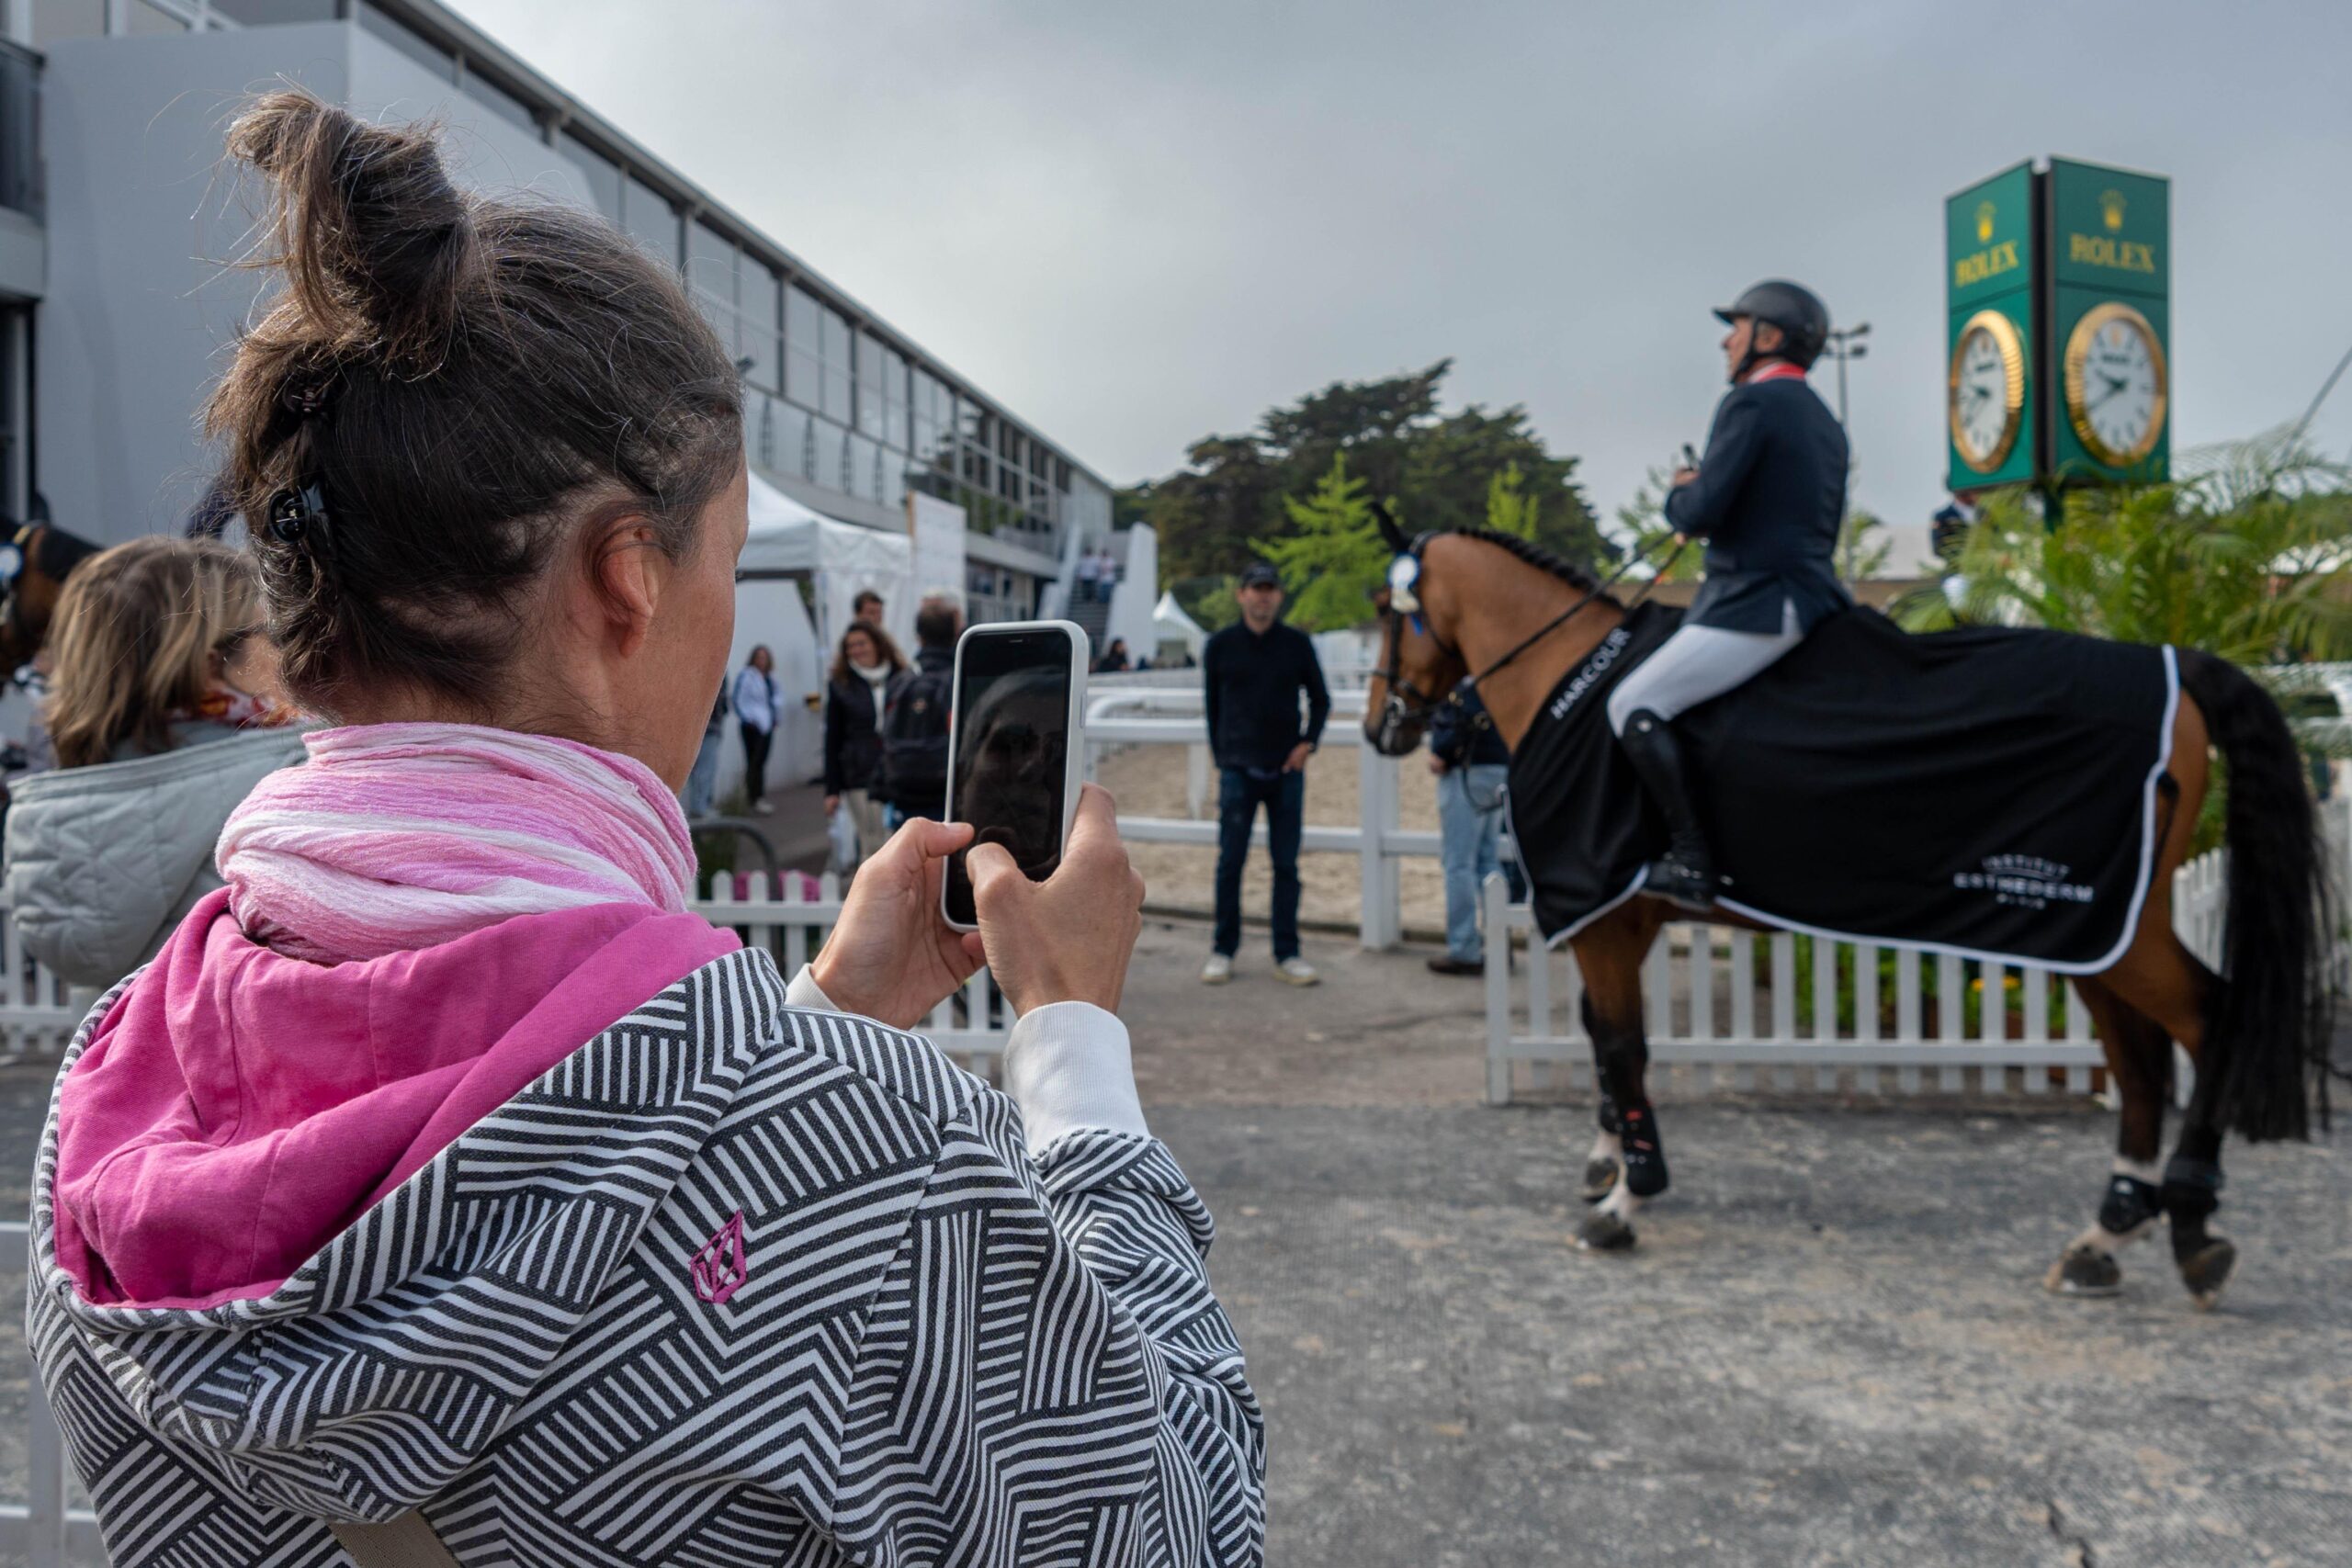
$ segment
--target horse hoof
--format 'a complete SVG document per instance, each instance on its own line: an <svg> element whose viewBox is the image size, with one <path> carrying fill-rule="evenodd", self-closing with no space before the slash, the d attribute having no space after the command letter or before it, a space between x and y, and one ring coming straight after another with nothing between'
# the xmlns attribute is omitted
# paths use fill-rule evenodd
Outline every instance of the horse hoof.
<svg viewBox="0 0 2352 1568"><path fill-rule="evenodd" d="M2116 1295L2120 1291L2122 1273L2113 1255L2091 1245L2078 1245L2069 1248L2045 1276L2045 1287L2054 1292L2072 1296L2100 1297Z"/></svg>
<svg viewBox="0 0 2352 1568"><path fill-rule="evenodd" d="M2181 1279L2198 1310L2211 1310L2218 1303L2233 1270L2236 1254L2233 1245L2226 1239L2214 1237L2179 1263Z"/></svg>
<svg viewBox="0 0 2352 1568"><path fill-rule="evenodd" d="M1596 1211L1586 1216L1577 1232L1577 1247L1586 1251L1620 1251L1633 1249L1636 1241L1635 1230L1631 1224L1617 1214L1602 1211Z"/></svg>
<svg viewBox="0 0 2352 1568"><path fill-rule="evenodd" d="M1597 1202L1607 1197L1615 1188L1621 1177L1621 1167L1616 1159L1605 1157L1589 1159L1583 1174L1582 1197L1586 1202Z"/></svg>

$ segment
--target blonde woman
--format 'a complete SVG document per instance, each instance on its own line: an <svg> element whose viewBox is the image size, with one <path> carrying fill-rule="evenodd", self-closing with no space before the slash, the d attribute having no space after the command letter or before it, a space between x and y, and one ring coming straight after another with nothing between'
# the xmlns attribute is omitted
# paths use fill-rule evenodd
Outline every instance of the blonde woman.
<svg viewBox="0 0 2352 1568"><path fill-rule="evenodd" d="M302 759L303 746L279 690L276 650L263 632L259 588L250 561L219 543L151 537L112 547L81 564L63 590L51 634L51 680L44 716L59 766L14 786L6 845L4 893L30 953L76 987L103 988L148 961L195 903L221 885L212 857L225 818L259 778Z"/></svg>

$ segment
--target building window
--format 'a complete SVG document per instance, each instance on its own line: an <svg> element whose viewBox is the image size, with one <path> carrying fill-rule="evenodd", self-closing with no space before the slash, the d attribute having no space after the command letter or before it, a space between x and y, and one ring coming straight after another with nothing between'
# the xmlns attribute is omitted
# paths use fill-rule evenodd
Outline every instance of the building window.
<svg viewBox="0 0 2352 1568"><path fill-rule="evenodd" d="M126 18L129 31L136 35L184 33L197 29L198 20L192 4L184 11L167 0L131 0Z"/></svg>
<svg viewBox="0 0 2352 1568"><path fill-rule="evenodd" d="M103 36L106 30L106 0L33 0L31 42L37 50L66 39Z"/></svg>
<svg viewBox="0 0 2352 1568"><path fill-rule="evenodd" d="M676 210L661 192L631 175L625 180L623 228L650 254L669 266L677 267L681 257L680 219Z"/></svg>
<svg viewBox="0 0 2352 1568"><path fill-rule="evenodd" d="M467 96L488 107L502 118L525 129L536 130L538 123L537 117L531 106L523 98L470 69L466 69L460 88Z"/></svg>
<svg viewBox="0 0 2352 1568"><path fill-rule="evenodd" d="M457 57L374 6L362 4L356 9L361 28L385 42L427 70L438 80L455 85L458 79Z"/></svg>
<svg viewBox="0 0 2352 1568"><path fill-rule="evenodd" d="M883 414L880 436L886 446L901 451L908 449L910 439L909 398L909 367L906 358L895 351L876 344L881 364Z"/></svg>
<svg viewBox="0 0 2352 1568"><path fill-rule="evenodd" d="M623 219L623 175L620 166L567 130L560 137L561 149L578 169L589 191L592 207L617 227Z"/></svg>
<svg viewBox="0 0 2352 1568"><path fill-rule="evenodd" d="M745 376L754 384L774 390L781 390L777 322L779 279L775 271L747 252L738 257L738 310L741 322L741 355L753 362Z"/></svg>
<svg viewBox="0 0 2352 1568"><path fill-rule="evenodd" d="M224 17L240 24L250 26L333 19L336 14L336 0L210 0L209 10L218 17Z"/></svg>
<svg viewBox="0 0 2352 1568"><path fill-rule="evenodd" d="M881 491L879 474L880 447L871 439L862 434L853 434L848 438L844 491L852 495L866 500L879 500Z"/></svg>
<svg viewBox="0 0 2352 1568"><path fill-rule="evenodd" d="M820 306L820 352L823 373L823 411L828 417L846 426L855 422L854 335L847 319L831 309Z"/></svg>
<svg viewBox="0 0 2352 1568"><path fill-rule="evenodd" d="M785 297L786 394L793 400L812 411L822 408L822 377L820 307L814 299L797 287L786 286Z"/></svg>

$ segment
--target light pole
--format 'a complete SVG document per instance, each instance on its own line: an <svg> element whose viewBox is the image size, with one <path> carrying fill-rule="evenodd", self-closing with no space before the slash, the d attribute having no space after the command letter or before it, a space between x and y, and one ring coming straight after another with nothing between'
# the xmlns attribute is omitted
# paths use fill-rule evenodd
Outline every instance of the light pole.
<svg viewBox="0 0 2352 1568"><path fill-rule="evenodd" d="M1866 355L1868 346L1860 341L1868 335L1871 329L1866 321L1849 329L1833 329L1828 333L1828 352L1838 364L1838 414L1841 428L1847 423L1847 387L1846 366L1849 359L1858 359Z"/></svg>
<svg viewBox="0 0 2352 1568"><path fill-rule="evenodd" d="M1842 432L1847 428L1847 362L1867 355L1867 344L1860 341L1868 335L1871 328L1866 321L1849 329L1832 329L1828 333L1827 351L1836 361L1838 368L1838 417ZM1846 558L1843 575L1850 581L1854 571L1854 551L1858 542L1848 520L1840 519L1840 533Z"/></svg>

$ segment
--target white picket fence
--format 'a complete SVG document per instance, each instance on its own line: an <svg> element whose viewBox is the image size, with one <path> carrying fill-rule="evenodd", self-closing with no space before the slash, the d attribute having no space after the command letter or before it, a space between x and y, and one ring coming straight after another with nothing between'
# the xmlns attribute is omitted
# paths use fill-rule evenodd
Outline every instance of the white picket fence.
<svg viewBox="0 0 2352 1568"><path fill-rule="evenodd" d="M1719 1087L1871 1094L2091 1092L2093 1070L2104 1062L2086 1009L2067 978L2035 965L2014 966L1887 946L1676 921L1667 927L1644 963L1645 1031L1652 1063L1688 1067L1699 1093ZM1507 1104L1520 1089L1579 1088L1591 1081L1591 1042L1580 1015L1581 976L1568 950L1548 951L1533 931L1530 908L1510 903L1506 880L1498 874L1483 888L1489 960L1486 974L1487 1100ZM2185 945L2209 964L2217 964L2226 887L2226 856L2217 850L2183 865L2174 875L2174 924ZM1529 935L1524 963L1504 965L1498 931ZM2187 1055L2176 1050L2176 1092L2185 1100L2192 1077Z"/></svg>

